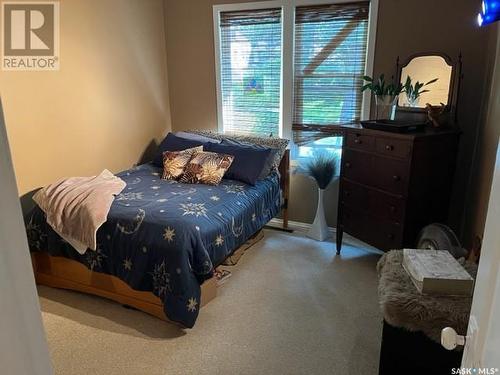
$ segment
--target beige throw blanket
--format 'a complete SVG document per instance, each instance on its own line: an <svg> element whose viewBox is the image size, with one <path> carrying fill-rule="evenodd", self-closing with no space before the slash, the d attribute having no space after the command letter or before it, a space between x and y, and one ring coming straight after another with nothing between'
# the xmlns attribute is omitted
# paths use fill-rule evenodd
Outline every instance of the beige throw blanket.
<svg viewBox="0 0 500 375"><path fill-rule="evenodd" d="M113 175L109 170L104 170L100 175L91 177L74 177L60 180L41 189L32 198L46 214L48 223L58 234L72 245L82 255L87 249L97 250L96 235L99 228L106 220L115 195L119 194L126 185L124 181Z"/></svg>

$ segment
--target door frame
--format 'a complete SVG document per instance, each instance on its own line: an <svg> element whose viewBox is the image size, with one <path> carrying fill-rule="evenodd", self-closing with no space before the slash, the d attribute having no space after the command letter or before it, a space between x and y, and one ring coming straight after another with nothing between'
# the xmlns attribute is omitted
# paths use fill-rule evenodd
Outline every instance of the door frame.
<svg viewBox="0 0 500 375"><path fill-rule="evenodd" d="M490 195L481 255L476 281L467 336L462 363L462 368L500 368L500 321L497 317L500 317L500 231L498 225L500 221L500 148L497 148L496 161Z"/></svg>
<svg viewBox="0 0 500 375"><path fill-rule="evenodd" d="M0 242L3 246L0 250L0 356L1 371L3 374L36 375L48 375L53 373L43 326L40 307L33 272L14 171L7 136L1 101L0 99L0 192Z"/></svg>

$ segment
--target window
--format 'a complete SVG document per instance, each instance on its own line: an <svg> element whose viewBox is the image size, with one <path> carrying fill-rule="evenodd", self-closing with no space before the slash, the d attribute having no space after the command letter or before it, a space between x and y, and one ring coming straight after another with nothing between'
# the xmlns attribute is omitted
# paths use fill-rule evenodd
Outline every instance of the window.
<svg viewBox="0 0 500 375"><path fill-rule="evenodd" d="M336 160L337 171L339 172L342 153L342 147L343 137L339 136L326 136L326 137L309 142L305 145L299 146L295 144L291 146L291 155L293 155L293 162L292 164L297 172L301 173L305 172L304 168L311 159L317 156L323 155L334 156Z"/></svg>
<svg viewBox="0 0 500 375"><path fill-rule="evenodd" d="M356 3L350 4L297 7L295 17L294 89L294 103L293 122L299 127L305 125L334 125L354 123L360 120L362 99L361 89L365 70L369 3Z"/></svg>
<svg viewBox="0 0 500 375"><path fill-rule="evenodd" d="M278 135L280 122L281 59L281 9L275 9L231 12L221 12L220 17L220 52L222 116L225 131L233 131L263 135Z"/></svg>
<svg viewBox="0 0 500 375"><path fill-rule="evenodd" d="M219 130L292 137L298 145L334 135L339 125L353 123L365 118L369 112L370 93L361 94L362 76L372 72L378 0L351 2L343 0L332 0L330 4L325 4L325 0L275 0L263 2L231 4L214 6L214 26L216 55L218 116Z"/></svg>
<svg viewBox="0 0 500 375"><path fill-rule="evenodd" d="M342 144L343 138L339 136L334 136L330 137L326 137L312 142L306 145L297 147L296 159L307 159L315 156L315 155L324 153L331 154L337 157L337 160L340 161L342 153Z"/></svg>

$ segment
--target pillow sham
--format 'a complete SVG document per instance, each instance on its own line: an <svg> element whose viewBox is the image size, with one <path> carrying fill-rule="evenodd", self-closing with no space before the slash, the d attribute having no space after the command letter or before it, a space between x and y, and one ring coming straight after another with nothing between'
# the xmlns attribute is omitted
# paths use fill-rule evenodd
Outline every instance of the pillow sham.
<svg viewBox="0 0 500 375"><path fill-rule="evenodd" d="M221 143L221 140L219 139L210 138L210 137L198 134L187 132L181 131L179 132L175 132L174 135L181 138L197 141L205 143L209 142L214 143Z"/></svg>
<svg viewBox="0 0 500 375"><path fill-rule="evenodd" d="M213 185L218 185L231 165L235 157L231 155L203 151L195 154L186 166L183 173L180 178L179 182L194 184L199 183Z"/></svg>
<svg viewBox="0 0 500 375"><path fill-rule="evenodd" d="M204 145L203 142L195 140L189 140L184 138L178 137L172 133L168 133L164 140L160 144L158 148L157 154L153 160L153 164L158 167L163 167L163 153L166 151L181 151L186 149Z"/></svg>
<svg viewBox="0 0 500 375"><path fill-rule="evenodd" d="M184 171L185 166L187 165L195 153L203 151L203 146L198 146L193 148L192 148L181 151L165 151L163 154L163 163L164 167L163 170L162 179L172 180L176 180L181 176Z"/></svg>
<svg viewBox="0 0 500 375"><path fill-rule="evenodd" d="M279 151L278 149L264 146L258 144L246 143L233 140L229 139L223 139L221 144L226 145L237 145L251 147L258 149L270 149L271 151L264 164L262 171L257 179L260 180L265 179L271 172L274 168L273 166L275 157Z"/></svg>
<svg viewBox="0 0 500 375"><path fill-rule="evenodd" d="M234 160L230 167L226 173L225 178L241 181L253 185L254 186L262 172L272 150L268 148L259 148L253 145L247 145L224 142L220 144L207 143L203 148L207 151L231 155L234 156Z"/></svg>

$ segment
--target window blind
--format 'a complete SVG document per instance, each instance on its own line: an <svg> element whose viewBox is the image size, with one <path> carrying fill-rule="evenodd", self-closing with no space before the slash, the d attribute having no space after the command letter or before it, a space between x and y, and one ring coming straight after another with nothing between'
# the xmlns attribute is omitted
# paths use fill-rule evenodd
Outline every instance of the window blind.
<svg viewBox="0 0 500 375"><path fill-rule="evenodd" d="M222 121L224 131L278 136L280 123L281 83L281 9L267 9L242 11L220 12L220 68L222 103Z"/></svg>
<svg viewBox="0 0 500 375"><path fill-rule="evenodd" d="M359 2L357 3L296 7L295 23L294 82L294 96L293 127L296 138L309 138L322 131L334 132L337 125L358 122L361 114L362 96L361 89L365 70L368 28L369 2ZM302 135L296 133L302 131Z"/></svg>

